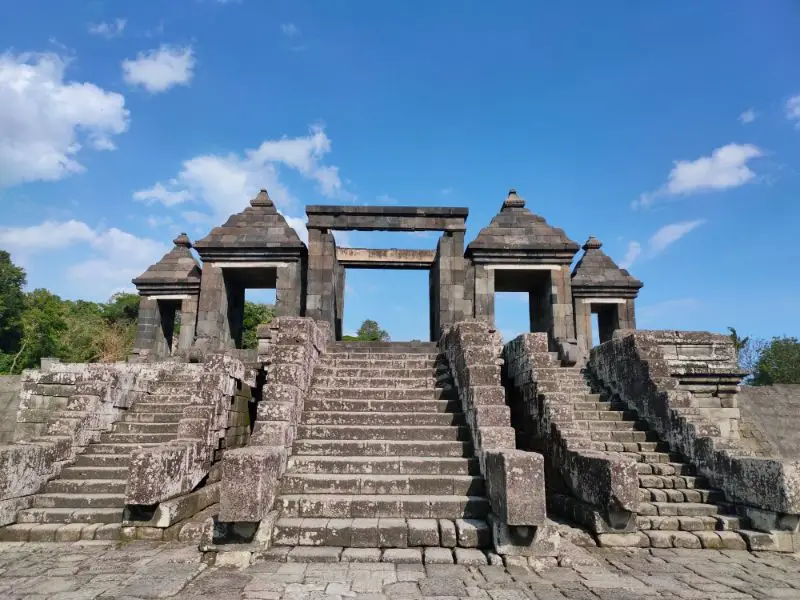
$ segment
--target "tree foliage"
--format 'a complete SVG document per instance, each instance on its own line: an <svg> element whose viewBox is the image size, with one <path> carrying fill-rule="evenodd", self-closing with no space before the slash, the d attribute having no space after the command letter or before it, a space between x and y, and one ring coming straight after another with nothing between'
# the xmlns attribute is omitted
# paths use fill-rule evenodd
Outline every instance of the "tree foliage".
<svg viewBox="0 0 800 600"><path fill-rule="evenodd" d="M23 288L26 283L26 275L23 269L13 264L8 252L0 250L0 353L8 353L18 346L22 333L22 314L24 310L25 299Z"/></svg>
<svg viewBox="0 0 800 600"><path fill-rule="evenodd" d="M380 328L379 324L375 321L369 319L364 321L358 330L354 340L361 341L389 341L390 337L387 331Z"/></svg>
<svg viewBox="0 0 800 600"><path fill-rule="evenodd" d="M800 384L800 341L793 337L776 337L769 342L760 354L755 366L752 384L757 385L790 384Z"/></svg>
<svg viewBox="0 0 800 600"><path fill-rule="evenodd" d="M247 349L257 348L257 336L256 338L257 327L262 324L268 324L275 316L275 310L273 305L257 303L245 301L242 334L242 348Z"/></svg>

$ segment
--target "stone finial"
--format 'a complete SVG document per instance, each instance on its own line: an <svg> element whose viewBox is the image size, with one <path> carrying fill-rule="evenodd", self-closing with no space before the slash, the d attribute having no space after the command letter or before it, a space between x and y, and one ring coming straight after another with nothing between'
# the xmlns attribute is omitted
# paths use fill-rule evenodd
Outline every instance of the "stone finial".
<svg viewBox="0 0 800 600"><path fill-rule="evenodd" d="M262 188L255 198L251 199L250 205L254 207L262 207L273 206L273 203L266 189Z"/></svg>
<svg viewBox="0 0 800 600"><path fill-rule="evenodd" d="M518 193L513 188L509 190L508 195L506 199L503 204L503 208L512 207L521 208L525 207L525 200L516 194Z"/></svg>
<svg viewBox="0 0 800 600"><path fill-rule="evenodd" d="M191 248L192 246L191 242L188 236L185 232L181 232L173 241L173 245L180 247Z"/></svg>
<svg viewBox="0 0 800 600"><path fill-rule="evenodd" d="M582 247L585 252L591 249L600 249L602 246L602 242L593 236L590 235L586 242Z"/></svg>

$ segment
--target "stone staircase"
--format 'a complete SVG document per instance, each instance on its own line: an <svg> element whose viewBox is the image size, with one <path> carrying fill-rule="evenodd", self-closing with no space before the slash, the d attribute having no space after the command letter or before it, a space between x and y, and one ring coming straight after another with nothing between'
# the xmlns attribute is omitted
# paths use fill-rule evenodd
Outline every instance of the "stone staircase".
<svg viewBox="0 0 800 600"><path fill-rule="evenodd" d="M42 491L34 496L32 507L18 512L15 524L0 529L0 541L73 541L81 539L118 539L125 508L125 491L132 452L139 448L157 445L175 439L184 408L191 403L191 393L199 388L200 382L176 376L148 383L148 395L135 402L120 421L114 424L112 431L102 433L98 441L90 443L71 465L63 468L60 476L48 482Z"/></svg>
<svg viewBox="0 0 800 600"><path fill-rule="evenodd" d="M598 394L586 372L577 366L569 368L554 366L553 369L539 369L540 376L545 378L545 391L558 388L559 392L568 394L572 402L573 420L569 433L573 438L588 441L592 449L636 460L639 477L639 504L637 527L647 538L646 546L661 548L672 547L746 549L745 539L737 532L742 526L732 507L725 503L723 493L712 488L704 477L697 476L694 466L670 449L646 423L638 419L637 413Z"/></svg>
<svg viewBox="0 0 800 600"><path fill-rule="evenodd" d="M331 346L316 370L276 505L281 511L273 533L273 545L302 553L304 547L313 547L346 560L348 554L375 554L370 558L391 561L422 561L431 562L451 563L477 553L485 564L485 555L475 549L491 546L491 533L484 519L490 510L470 437L448 369L440 357L435 344L419 343L337 343Z"/></svg>

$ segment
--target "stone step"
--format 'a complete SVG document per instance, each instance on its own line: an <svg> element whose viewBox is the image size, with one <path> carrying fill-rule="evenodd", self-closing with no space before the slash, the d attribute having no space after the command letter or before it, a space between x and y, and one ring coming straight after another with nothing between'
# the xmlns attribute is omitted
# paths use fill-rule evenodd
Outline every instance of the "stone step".
<svg viewBox="0 0 800 600"><path fill-rule="evenodd" d="M639 502L638 514L641 516L714 516L721 513L719 506L712 504L688 502Z"/></svg>
<svg viewBox="0 0 800 600"><path fill-rule="evenodd" d="M639 516L637 519L637 528L641 530L692 531L713 531L721 529L719 517L714 516Z"/></svg>
<svg viewBox="0 0 800 600"><path fill-rule="evenodd" d="M119 422L114 425L113 433L177 433L178 427L178 421L174 422Z"/></svg>
<svg viewBox="0 0 800 600"><path fill-rule="evenodd" d="M105 433L101 435L101 443L123 443L127 444L150 443L163 443L175 439L176 433L118 433Z"/></svg>
<svg viewBox="0 0 800 600"><path fill-rule="evenodd" d="M491 510L488 499L478 496L432 495L353 495L317 494L286 494L278 497L276 507L280 509L282 517L323 518L425 518L448 519L469 518L484 519Z"/></svg>
<svg viewBox="0 0 800 600"><path fill-rule="evenodd" d="M686 488L682 489L646 488L639 487L639 494L640 502L677 503L704 503L715 502L724 500L724 495L720 492L716 490L702 489L690 489Z"/></svg>
<svg viewBox="0 0 800 600"><path fill-rule="evenodd" d="M436 352L385 352L373 350L358 351L346 350L343 351L335 350L325 352L325 358L352 360L373 360L380 359L403 360L410 359L435 361L440 355Z"/></svg>
<svg viewBox="0 0 800 600"><path fill-rule="evenodd" d="M446 387L446 379L438 380L430 375L423 377L412 378L368 377L343 377L315 374L312 380L313 387L356 389L365 388L369 389L396 390L410 390L433 391L434 389Z"/></svg>
<svg viewBox="0 0 800 600"><path fill-rule="evenodd" d="M573 409L578 412L583 411L594 411L599 412L608 411L612 410L612 403L610 402L576 401L578 402L573 402Z"/></svg>
<svg viewBox="0 0 800 600"><path fill-rule="evenodd" d="M444 377L450 375L449 369L444 366L438 369L434 367L430 368L369 368L333 366L322 365L315 368L314 375L356 378L368 379L373 378L402 378L427 379Z"/></svg>
<svg viewBox="0 0 800 600"><path fill-rule="evenodd" d="M606 442L591 442L592 448L598 450L610 452L635 454L660 452L669 451L668 445L662 442L620 442L608 441Z"/></svg>
<svg viewBox="0 0 800 600"><path fill-rule="evenodd" d="M308 425L380 425L384 426L393 425L422 426L457 426L466 424L465 418L462 413L428 412L376 412L324 411L305 411L301 422Z"/></svg>
<svg viewBox="0 0 800 600"><path fill-rule="evenodd" d="M129 454L135 450L141 448L154 447L160 445L160 443L93 443L88 446L84 454L87 455L110 454Z"/></svg>
<svg viewBox="0 0 800 600"><path fill-rule="evenodd" d="M299 439L295 441L294 448L296 454L304 454L338 456L428 456L433 457L444 456L469 458L473 456L473 446L471 442L451 441L412 441L356 440L315 440Z"/></svg>
<svg viewBox="0 0 800 600"><path fill-rule="evenodd" d="M61 475L64 479L73 480L127 480L128 472L128 467L87 467L72 466L62 469Z"/></svg>
<svg viewBox="0 0 800 600"><path fill-rule="evenodd" d="M47 483L44 489L45 493L50 494L94 494L98 493L103 494L124 494L127 482L127 479L89 479L85 478L77 479L64 478L51 481Z"/></svg>
<svg viewBox="0 0 800 600"><path fill-rule="evenodd" d="M636 431L632 430L628 431L620 430L593 430L589 432L591 441L605 441L628 442L635 442L658 441L653 433L644 431Z"/></svg>
<svg viewBox="0 0 800 600"><path fill-rule="evenodd" d="M147 401L143 402L136 401L128 412L126 416L142 413L171 413L182 414L185 407L192 405L188 402ZM149 396L150 400L156 396Z"/></svg>
<svg viewBox="0 0 800 600"><path fill-rule="evenodd" d="M697 489L708 488L709 484L708 480L704 477L672 475L649 475L639 475L639 485L643 488L670 489Z"/></svg>
<svg viewBox="0 0 800 600"><path fill-rule="evenodd" d="M355 399L374 400L424 400L457 399L457 393L452 389L403 389L381 388L336 388L315 386L311 388L310 399L346 399L351 400Z"/></svg>
<svg viewBox="0 0 800 600"><path fill-rule="evenodd" d="M579 410L575 409L574 417L577 421L582 422L612 421L617 422L623 421L628 422L632 422L636 420L636 413L631 411L611 410Z"/></svg>
<svg viewBox="0 0 800 600"><path fill-rule="evenodd" d="M120 508L34 508L22 510L17 513L17 523L121 523L124 510L120 505Z"/></svg>
<svg viewBox="0 0 800 600"><path fill-rule="evenodd" d="M338 358L327 355L323 356L317 368L348 368L364 370L385 369L423 369L432 370L437 367L437 360L425 358L410 358L404 359L386 358L363 360L365 359L358 359Z"/></svg>
<svg viewBox="0 0 800 600"><path fill-rule="evenodd" d="M124 422L131 423L178 423L182 417L182 411L177 411L173 412L128 412L124 418Z"/></svg>
<svg viewBox="0 0 800 600"><path fill-rule="evenodd" d="M395 400L347 399L332 399L310 398L304 402L304 412L308 413L316 411L333 412L348 412L352 413L361 412L383 412L418 413L423 412L456 413L461 411L460 403L456 400Z"/></svg>
<svg viewBox="0 0 800 600"><path fill-rule="evenodd" d="M696 470L693 465L681 462L659 462L653 463L637 462L637 470L640 476L645 475L678 476L690 476L695 474Z"/></svg>
<svg viewBox="0 0 800 600"><path fill-rule="evenodd" d="M289 458L287 471L293 474L316 473L341 474L372 474L381 475L394 474L417 475L437 475L441 474L458 475L480 475L479 459L473 458L396 456L341 457L304 455L294 455Z"/></svg>
<svg viewBox="0 0 800 600"><path fill-rule="evenodd" d="M160 380L149 384L148 391L153 395L180 395L189 396L193 393L201 391L205 383L199 380L185 381L166 381Z"/></svg>
<svg viewBox="0 0 800 600"><path fill-rule="evenodd" d="M178 405L187 406L193 404L191 394L151 393L144 397L141 402L135 402L134 407L142 403L153 404L159 406L171 406Z"/></svg>
<svg viewBox="0 0 800 600"><path fill-rule="evenodd" d="M78 456L73 466L78 467L123 467L127 468L130 464L131 460L130 454L83 454Z"/></svg>
<svg viewBox="0 0 800 600"><path fill-rule="evenodd" d="M111 524L53 523L44 524L34 523L21 523L0 528L0 542L69 542L89 540L114 540L118 539L121 523Z"/></svg>
<svg viewBox="0 0 800 600"><path fill-rule="evenodd" d="M404 341L360 340L341 340L332 342L328 347L328 351L349 351L367 349L376 349L381 351L394 352L398 351L409 352L438 352L438 343L435 341L424 341L420 340Z"/></svg>
<svg viewBox="0 0 800 600"><path fill-rule="evenodd" d="M107 508L124 507L125 503L125 498L124 493L120 494L106 493L80 493L76 494L70 493L45 493L35 495L33 501L33 508Z"/></svg>
<svg viewBox="0 0 800 600"><path fill-rule="evenodd" d="M438 547L453 548L490 548L492 543L491 530L485 521L478 519L437 519L371 518L279 518L273 531L273 544L277 546L336 546L348 548L434 548Z"/></svg>
<svg viewBox="0 0 800 600"><path fill-rule="evenodd" d="M342 494L365 495L383 494L396 495L446 495L481 496L485 494L484 479L478 476L438 475L406 475L392 474L386 475L364 474L303 474L287 473L281 479L281 494Z"/></svg>
<svg viewBox="0 0 800 600"><path fill-rule="evenodd" d="M578 428L594 432L609 431L643 431L641 425L634 421L612 420L580 420L576 419L573 423Z"/></svg>
<svg viewBox="0 0 800 600"><path fill-rule="evenodd" d="M389 425L385 426L373 425L368 426L330 425L298 425L297 430L297 438L305 440L315 439L320 440L365 440L442 441L467 441L471 439L469 428L464 426L407 426Z"/></svg>

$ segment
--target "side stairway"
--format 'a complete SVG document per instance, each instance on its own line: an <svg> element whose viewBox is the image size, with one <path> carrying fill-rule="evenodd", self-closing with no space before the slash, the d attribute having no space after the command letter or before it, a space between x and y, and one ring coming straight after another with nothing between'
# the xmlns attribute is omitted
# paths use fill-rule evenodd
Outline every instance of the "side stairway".
<svg viewBox="0 0 800 600"><path fill-rule="evenodd" d="M33 507L17 512L16 524L0 528L0 541L72 541L80 539L118 539L125 507L125 491L132 452L139 448L157 445L175 439L184 408L190 404L191 393L197 389L198 381L174 378L151 382L148 387L150 393L144 401L136 401L110 432L103 433L97 442L90 443L71 465L63 469L60 476L48 482L42 491L33 497Z"/></svg>
<svg viewBox="0 0 800 600"><path fill-rule="evenodd" d="M332 345L316 371L276 506L281 510L274 532L273 545L302 554L305 546L324 546L331 555L349 554L384 553L384 560L422 560L422 548L427 562L451 562L474 550L491 546L491 533L484 519L490 510L470 437L448 369L433 343L339 343Z"/></svg>
<svg viewBox="0 0 800 600"><path fill-rule="evenodd" d="M732 506L725 503L722 492L711 488L706 478L697 475L694 467L680 455L671 452L669 448L645 422L638 419L637 413L598 394L584 369L576 367L559 367L555 365L552 369L540 369L537 373L547 381L545 388L567 394L572 403L573 419L568 435L587 443L592 449L636 460L639 477L639 504L637 527L647 538L649 547L666 548L670 547L746 549L745 541L736 531L743 527Z"/></svg>

